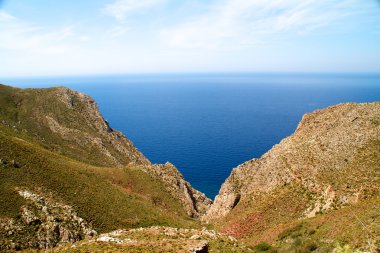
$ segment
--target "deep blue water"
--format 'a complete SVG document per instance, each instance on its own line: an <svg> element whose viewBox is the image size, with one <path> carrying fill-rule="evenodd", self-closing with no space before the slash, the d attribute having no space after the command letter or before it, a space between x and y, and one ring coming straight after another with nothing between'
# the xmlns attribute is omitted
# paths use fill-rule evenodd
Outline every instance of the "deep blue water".
<svg viewBox="0 0 380 253"><path fill-rule="evenodd" d="M321 75L241 74L215 75L144 75L87 77L24 79L0 79L0 83L21 87L41 87L64 85L88 94L97 100L101 111L113 128L120 130L154 163L163 163L169 161L178 167L185 177L193 186L212 198L216 195L221 185L230 173L232 168L254 157L259 157L282 139L293 132L304 113L342 102L365 102L380 101L380 75Z"/></svg>

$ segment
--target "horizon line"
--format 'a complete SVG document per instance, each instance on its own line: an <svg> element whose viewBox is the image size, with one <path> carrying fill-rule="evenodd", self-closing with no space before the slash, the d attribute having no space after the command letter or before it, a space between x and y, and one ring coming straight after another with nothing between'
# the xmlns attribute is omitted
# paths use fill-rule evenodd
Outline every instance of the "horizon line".
<svg viewBox="0 0 380 253"><path fill-rule="evenodd" d="M233 71L229 72L223 71L212 71L208 72L146 72L112 73L102 73L98 74L94 73L74 74L68 74L64 75L60 74L54 75L32 75L10 76L4 76L0 79L32 79L59 78L64 78L99 77L134 76L187 76L185 75L191 76L198 75L202 76L207 75L265 75L347 75L371 75L373 76L380 75L380 71L377 72L373 71L359 71L355 72L351 71L290 71Z"/></svg>

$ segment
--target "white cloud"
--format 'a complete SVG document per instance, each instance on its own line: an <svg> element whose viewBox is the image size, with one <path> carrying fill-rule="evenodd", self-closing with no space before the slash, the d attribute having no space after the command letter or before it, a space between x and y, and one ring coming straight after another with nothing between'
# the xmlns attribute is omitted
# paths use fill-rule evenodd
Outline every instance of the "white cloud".
<svg viewBox="0 0 380 253"><path fill-rule="evenodd" d="M40 53L57 54L66 52L69 48L63 42L64 40L72 35L72 29L69 27L64 27L56 31L44 31L43 28L22 23L17 21L18 22L14 22L6 24L0 24L0 48L7 49L25 51L29 53L37 52Z"/></svg>
<svg viewBox="0 0 380 253"><path fill-rule="evenodd" d="M52 54L54 55L67 53L71 48L69 40L73 40L84 41L90 38L84 35L76 36L71 26L63 26L52 30L23 21L8 13L1 10L0 15L0 49L19 51L27 53L35 53Z"/></svg>
<svg viewBox="0 0 380 253"><path fill-rule="evenodd" d="M250 45L258 43L268 35L284 33L304 34L329 25L349 14L348 6L353 9L352 3L359 0L346 0L342 1L334 0L306 0L302 1L296 0L275 0L271 1L263 0L224 0L223 2L218 1L208 7L208 11L203 14L191 17L179 24L161 30L160 36L163 41L174 47L185 48L197 48L216 49L237 48L241 46Z"/></svg>
<svg viewBox="0 0 380 253"><path fill-rule="evenodd" d="M4 11L0 10L0 21L3 22L8 22L16 19L15 17Z"/></svg>
<svg viewBox="0 0 380 253"><path fill-rule="evenodd" d="M105 13L113 17L119 21L124 21L128 16L129 15L135 12L142 11L142 10L156 6L162 3L164 1L162 0L118 0L114 2L115 3L107 4L103 9Z"/></svg>
<svg viewBox="0 0 380 253"><path fill-rule="evenodd" d="M111 4L103 5L102 11L114 17L93 18L100 10L97 4L73 21L75 26L60 17L53 21L50 15L38 17L34 14L22 16L22 20L17 17L18 13L10 13L0 10L0 54L5 65L0 70L1 75L38 74L70 74L175 71L250 71L319 70L342 69L349 64L363 70L372 64L372 69L378 69L378 57L371 52L379 47L374 41L361 36L370 33L380 34L378 6L359 0L227 0L105 0ZM353 43L355 38L360 38L357 44ZM339 35L348 33L339 40Z"/></svg>

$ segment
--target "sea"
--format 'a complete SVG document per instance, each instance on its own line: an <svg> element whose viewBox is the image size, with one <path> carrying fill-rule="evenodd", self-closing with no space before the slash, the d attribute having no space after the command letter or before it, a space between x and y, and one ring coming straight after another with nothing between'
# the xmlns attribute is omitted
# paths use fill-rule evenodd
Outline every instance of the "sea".
<svg viewBox="0 0 380 253"><path fill-rule="evenodd" d="M193 187L203 192L213 199L233 168L246 161L261 156L284 138L292 134L304 114L325 107L344 102L369 102L380 101L380 74L298 74L264 73L260 74L238 73L236 74L161 74L59 77L29 78L0 78L0 83L18 87L41 87L66 86L92 96L97 102L101 112L112 128L122 131L152 163L164 163L168 161L176 166Z"/></svg>

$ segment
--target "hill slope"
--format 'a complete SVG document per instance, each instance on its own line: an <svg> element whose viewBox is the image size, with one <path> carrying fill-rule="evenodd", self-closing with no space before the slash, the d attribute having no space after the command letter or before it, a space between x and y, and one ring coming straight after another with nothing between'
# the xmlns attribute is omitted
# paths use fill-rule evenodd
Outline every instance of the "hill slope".
<svg viewBox="0 0 380 253"><path fill-rule="evenodd" d="M189 216L196 217L205 212L212 202L203 194L192 188L190 184L184 180L182 176L174 166L169 163L162 165L152 165L133 145L122 133L111 128L99 113L96 102L88 96L64 87L59 87L44 89L18 89L0 84L0 124L12 129L15 133L22 134L45 148L49 150L88 164L99 166L112 167L137 166L151 176L156 177L164 183L165 187L175 198L179 199Z"/></svg>
<svg viewBox="0 0 380 253"><path fill-rule="evenodd" d="M115 229L157 225L188 227L199 226L194 219L206 211L211 203L204 195L191 187L174 166L168 163L164 165L153 165L138 151L126 137L119 132L110 128L99 113L96 104L90 97L63 87L44 89L17 89L0 84L0 207L0 248L51 247L62 241L74 241L85 238L94 230L98 232L108 232Z"/></svg>
<svg viewBox="0 0 380 253"><path fill-rule="evenodd" d="M44 89L17 89L0 84L0 207L0 250L59 247L54 250L71 252L75 246L76 252L103 251L127 252L131 250L139 252L153 251L200 252L214 251L225 252L331 252L337 243L375 252L380 246L380 141L380 103L360 104L348 103L334 106L305 115L294 134L283 140L260 158L246 162L234 169L223 185L213 204L205 195L192 188L172 164L155 165L149 162L122 133L112 129L99 113L95 102L90 97L63 87ZM198 217L215 227L221 234L199 228ZM167 226L192 228L196 229L175 229Z"/></svg>
<svg viewBox="0 0 380 253"><path fill-rule="evenodd" d="M244 239L252 245L265 241L275 244L283 251L295 250L312 245L320 252L325 252L337 241L348 243L356 247L369 248L368 239L373 249L375 242L380 242L378 230L380 226L379 196L380 190L380 103L362 104L347 103L334 106L305 115L294 134L283 140L260 158L249 161L235 168L223 185L208 213L203 219L217 224L221 231Z"/></svg>
<svg viewBox="0 0 380 253"><path fill-rule="evenodd" d="M147 165L150 162L140 153L124 135L117 131L112 129L100 114L95 101L88 96L64 87L60 87L44 89L19 89L1 85L0 88L0 118L3 125L11 127L16 131L23 132L45 147L56 152L93 165L108 166L117 166L126 165L130 163Z"/></svg>

